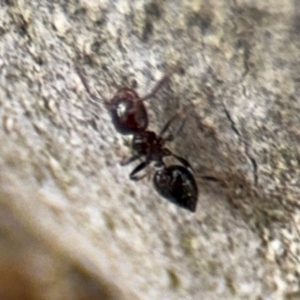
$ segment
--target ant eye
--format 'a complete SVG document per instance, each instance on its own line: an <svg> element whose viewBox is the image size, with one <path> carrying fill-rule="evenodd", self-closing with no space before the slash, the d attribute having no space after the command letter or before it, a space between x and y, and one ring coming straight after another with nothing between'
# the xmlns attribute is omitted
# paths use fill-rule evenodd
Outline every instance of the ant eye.
<svg viewBox="0 0 300 300"><path fill-rule="evenodd" d="M116 109L117 114L120 118L124 116L126 113L128 109L128 105L125 105L127 104L123 102L119 104Z"/></svg>

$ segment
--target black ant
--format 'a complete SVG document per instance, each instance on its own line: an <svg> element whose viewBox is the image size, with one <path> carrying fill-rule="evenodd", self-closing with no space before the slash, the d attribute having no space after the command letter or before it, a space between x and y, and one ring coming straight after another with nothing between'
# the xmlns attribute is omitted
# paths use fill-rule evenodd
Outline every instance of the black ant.
<svg viewBox="0 0 300 300"><path fill-rule="evenodd" d="M149 94L143 97L139 97L135 90L128 88L121 88L110 101L102 100L110 112L115 129L120 133L124 135L133 135L132 146L135 154L121 165L126 165L140 158L145 158L129 175L130 179L136 181L140 179L137 175L140 171L147 167L151 162L155 162L155 172L153 180L154 187L159 194L171 202L179 206L192 212L195 212L197 203L198 193L198 188L192 172L191 166L187 160L172 153L169 149L165 148L165 142L174 140L174 135L169 135L165 138L161 137L168 129L177 116L172 117L163 127L159 135L152 131L146 130L148 126L148 116L144 101L155 96L157 92L162 86L178 68L174 68L161 79L155 86ZM75 67L87 92L93 99L98 100L91 92L81 70L77 67ZM182 164L166 166L163 160L166 156L172 156Z"/></svg>

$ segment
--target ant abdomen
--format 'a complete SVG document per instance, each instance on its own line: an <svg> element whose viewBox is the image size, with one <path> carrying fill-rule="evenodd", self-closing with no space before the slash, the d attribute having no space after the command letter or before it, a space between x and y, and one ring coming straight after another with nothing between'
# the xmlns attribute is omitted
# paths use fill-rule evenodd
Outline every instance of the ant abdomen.
<svg viewBox="0 0 300 300"><path fill-rule="evenodd" d="M173 203L179 206L192 212L196 211L197 200L198 196L198 190L197 185L193 176L190 171L186 168L182 166L178 165L172 165L167 167L163 167L159 169L155 172L153 180L154 186L156 190L160 195L168 200Z"/></svg>
<svg viewBox="0 0 300 300"><path fill-rule="evenodd" d="M127 88L123 88L116 94L110 102L109 105L111 115L113 124L118 132L124 135L134 134L135 133L144 131L148 125L148 117L146 109L143 102L134 90Z"/></svg>

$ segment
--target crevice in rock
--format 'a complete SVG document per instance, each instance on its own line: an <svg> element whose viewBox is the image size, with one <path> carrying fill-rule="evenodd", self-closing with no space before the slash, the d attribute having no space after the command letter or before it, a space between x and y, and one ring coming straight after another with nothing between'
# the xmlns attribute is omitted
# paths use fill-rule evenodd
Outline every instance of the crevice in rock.
<svg viewBox="0 0 300 300"><path fill-rule="evenodd" d="M248 143L242 135L237 128L235 123L231 116L229 111L226 106L224 102L222 102L225 114L227 118L230 123L231 127L233 131L238 137L238 139L242 142L243 146L244 144L245 154L249 161L252 167L253 179L254 185L257 186L258 182L258 167L257 163L255 159L249 152L249 145Z"/></svg>

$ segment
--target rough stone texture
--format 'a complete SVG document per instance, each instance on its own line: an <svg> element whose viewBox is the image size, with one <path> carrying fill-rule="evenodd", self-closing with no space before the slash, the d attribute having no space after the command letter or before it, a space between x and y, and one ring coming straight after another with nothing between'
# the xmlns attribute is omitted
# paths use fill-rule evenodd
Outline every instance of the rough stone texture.
<svg viewBox="0 0 300 300"><path fill-rule="evenodd" d="M28 299L137 299L300 299L300 263L299 259L300 133L300 4L297 0L242 1L200 1L86 0L58 2L39 0L5 0L0 5L0 154L1 253L0 270L0 295L11 292L1 288L18 281ZM121 167L118 163L129 155L128 140L117 134L103 105L92 102L75 70L75 64L84 69L90 88L102 98L110 98L119 86L136 85L140 95L146 94L160 77L179 61L185 70L185 74L176 74L154 99L148 102L152 128L157 130L181 107L188 107L191 112L182 133L170 147L191 162L196 174L200 191L198 209L194 214L181 210L158 196L149 180L133 183L127 177L133 166ZM211 175L223 180L224 184L202 181L201 175ZM16 293L10 299L26 299ZM43 283L50 289L44 295ZM7 272L7 266L12 264L14 268Z"/></svg>

